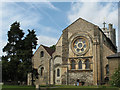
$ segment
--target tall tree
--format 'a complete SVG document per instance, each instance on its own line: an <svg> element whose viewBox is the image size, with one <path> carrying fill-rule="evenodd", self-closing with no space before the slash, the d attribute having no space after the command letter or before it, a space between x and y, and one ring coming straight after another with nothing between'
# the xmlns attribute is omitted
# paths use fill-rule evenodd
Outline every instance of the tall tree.
<svg viewBox="0 0 120 90"><path fill-rule="evenodd" d="M24 39L23 40L24 34L23 30L20 29L20 24L19 22L15 22L11 25L10 30L9 32L8 30L8 42L4 48L3 47L3 52L6 52L7 55L6 56L2 56L1 60L2 60L3 69L2 71L3 77L3 81L7 81L10 80L17 83L18 79L20 81L25 81L26 83L27 79L27 75L29 71L30 73L32 70L32 59L31 59L33 55L33 49L36 49L37 43L38 38L37 40L37 38L34 30L28 30L28 33Z"/></svg>
<svg viewBox="0 0 120 90"><path fill-rule="evenodd" d="M31 30L32 31L28 30L28 34L26 36L24 40L24 53L25 53L25 57L24 57L23 62L27 62L29 66L31 62L31 59L33 55L33 49L36 49L36 46L37 46L37 40L38 40L36 36L35 31L34 30ZM28 63L29 62L29 63Z"/></svg>
<svg viewBox="0 0 120 90"><path fill-rule="evenodd" d="M28 34L26 36L24 40L24 54L23 61L25 69L26 72L24 73L28 74L27 73L32 71L32 59L33 53L33 49L36 49L37 43L38 38L37 40L37 38L34 30L28 30ZM28 75L26 75L26 76L27 76Z"/></svg>
<svg viewBox="0 0 120 90"><path fill-rule="evenodd" d="M18 77L17 79L18 74L17 69L18 71L18 66L20 62L19 55L20 48L22 48L21 41L22 43L22 39L24 35L23 30L20 29L20 23L16 21L16 22L13 23L10 28L10 31L8 31L8 41L7 45L3 48L3 52L6 52L7 56L7 57L9 60L9 67L10 65L9 69L11 70L9 74L10 75L10 79L13 81L17 81Z"/></svg>

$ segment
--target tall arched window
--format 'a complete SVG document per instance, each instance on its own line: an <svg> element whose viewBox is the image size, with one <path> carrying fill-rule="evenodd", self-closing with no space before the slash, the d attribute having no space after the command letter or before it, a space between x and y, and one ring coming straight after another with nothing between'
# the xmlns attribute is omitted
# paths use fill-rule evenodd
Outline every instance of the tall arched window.
<svg viewBox="0 0 120 90"><path fill-rule="evenodd" d="M57 77L61 76L60 75L60 69L57 69Z"/></svg>
<svg viewBox="0 0 120 90"><path fill-rule="evenodd" d="M78 63L78 68L81 69L82 69L82 63L81 59Z"/></svg>
<svg viewBox="0 0 120 90"><path fill-rule="evenodd" d="M40 75L43 76L44 71L44 67L41 67L41 71Z"/></svg>
<svg viewBox="0 0 120 90"><path fill-rule="evenodd" d="M75 69L75 61L73 59L71 62L71 69Z"/></svg>
<svg viewBox="0 0 120 90"><path fill-rule="evenodd" d="M107 63L106 68L106 74L109 74L109 65Z"/></svg>
<svg viewBox="0 0 120 90"><path fill-rule="evenodd" d="M40 53L40 57L43 57L44 56L44 52L42 50Z"/></svg>
<svg viewBox="0 0 120 90"><path fill-rule="evenodd" d="M86 68L85 66L85 69L89 69L90 68L90 64L89 59L86 59L85 64Z"/></svg>

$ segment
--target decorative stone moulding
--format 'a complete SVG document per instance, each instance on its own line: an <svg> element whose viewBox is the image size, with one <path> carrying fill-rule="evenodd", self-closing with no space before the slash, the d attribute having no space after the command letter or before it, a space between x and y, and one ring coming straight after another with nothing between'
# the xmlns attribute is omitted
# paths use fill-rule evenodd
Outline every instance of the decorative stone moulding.
<svg viewBox="0 0 120 90"><path fill-rule="evenodd" d="M83 35L78 35L75 37L74 38L71 43L71 48L73 52L77 55L82 55L86 53L89 49L89 40L87 36Z"/></svg>

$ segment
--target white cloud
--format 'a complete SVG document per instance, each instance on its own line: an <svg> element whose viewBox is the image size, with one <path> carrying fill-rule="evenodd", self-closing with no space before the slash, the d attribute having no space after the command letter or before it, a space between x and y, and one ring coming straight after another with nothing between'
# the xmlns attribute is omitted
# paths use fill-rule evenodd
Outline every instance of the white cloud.
<svg viewBox="0 0 120 90"><path fill-rule="evenodd" d="M52 28L52 29L50 27L46 27L40 23L41 19L42 19L44 18L40 15L44 12L42 12L42 8L47 8L58 11L60 9L58 9L53 5L51 4L53 3L47 2L43 4L41 1L40 3L30 2L19 3L11 2L0 2L0 20L2 21L2 25L1 25L1 21L0 24L1 27L0 28L0 43L3 43L1 44L0 45L0 55L3 55L2 48L6 45L7 39L7 33L9 29L10 31L10 26L13 22L18 21L21 23L21 28L25 30L26 32L28 28L29 29L32 30L30 29L38 28L38 26L41 30L40 26L42 26L43 31L45 28L46 32L50 32L50 30L54 31L52 32L56 31ZM37 37L42 38L42 40L39 40L39 42L43 42L43 43L43 44L50 45L54 44L56 40L53 38L50 39L50 42L47 37L43 36ZM46 40L49 42L44 42L42 41L46 41Z"/></svg>
<svg viewBox="0 0 120 90"><path fill-rule="evenodd" d="M103 26L103 24L101 24L105 21L108 25L108 23L112 23L114 27L115 29L116 27L116 33L117 37L116 41L117 39L117 47L118 45L118 12L117 3L108 3L92 2L87 3L89 2L84 2L80 3L82 2L78 2L76 3L72 3L71 5L71 9L68 13L68 19L69 23L71 23L80 17L86 20L91 22L96 25L98 25L101 29Z"/></svg>
<svg viewBox="0 0 120 90"><path fill-rule="evenodd" d="M36 37L38 37L38 45L42 44L45 45L50 46L55 45L58 39L51 37L41 35Z"/></svg>
<svg viewBox="0 0 120 90"><path fill-rule="evenodd" d="M71 5L71 9L68 13L68 17L69 23L71 23L76 20L76 19L80 17L89 21L100 26L100 27L104 26L102 25L103 21L106 21L106 23L111 23L115 24L116 27L118 23L117 20L118 22L118 12L117 8L114 8L112 3L109 3L105 5L100 4L102 3L94 2L88 2L90 3L86 2L81 2L83 3L74 3Z"/></svg>

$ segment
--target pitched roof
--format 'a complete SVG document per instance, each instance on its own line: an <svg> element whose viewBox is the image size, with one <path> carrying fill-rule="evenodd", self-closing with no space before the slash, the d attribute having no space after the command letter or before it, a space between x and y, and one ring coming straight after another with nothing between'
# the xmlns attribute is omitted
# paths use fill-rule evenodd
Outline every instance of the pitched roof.
<svg viewBox="0 0 120 90"><path fill-rule="evenodd" d="M102 28L99 28L99 26L92 23L82 18L79 18L76 20L71 24L63 30L63 31L67 29L67 28L71 26L78 21L82 20L83 21L95 26L95 27L99 29L100 32L102 32L102 33L106 38L109 44L113 47L115 53L116 51L117 53L117 48L112 42L110 39L110 38L107 37L101 29Z"/></svg>
<svg viewBox="0 0 120 90"><path fill-rule="evenodd" d="M100 27L96 25L82 18L79 18L73 22L64 29L63 31L67 29L67 28L71 26L78 21L81 20L85 22L89 23L97 27Z"/></svg>
<svg viewBox="0 0 120 90"><path fill-rule="evenodd" d="M50 56L52 56L52 55L55 51L55 49L47 47L48 46L40 45L43 46L46 51L47 51Z"/></svg>
<svg viewBox="0 0 120 90"><path fill-rule="evenodd" d="M114 54L107 57L108 59L113 58L120 58L120 52L118 52Z"/></svg>

